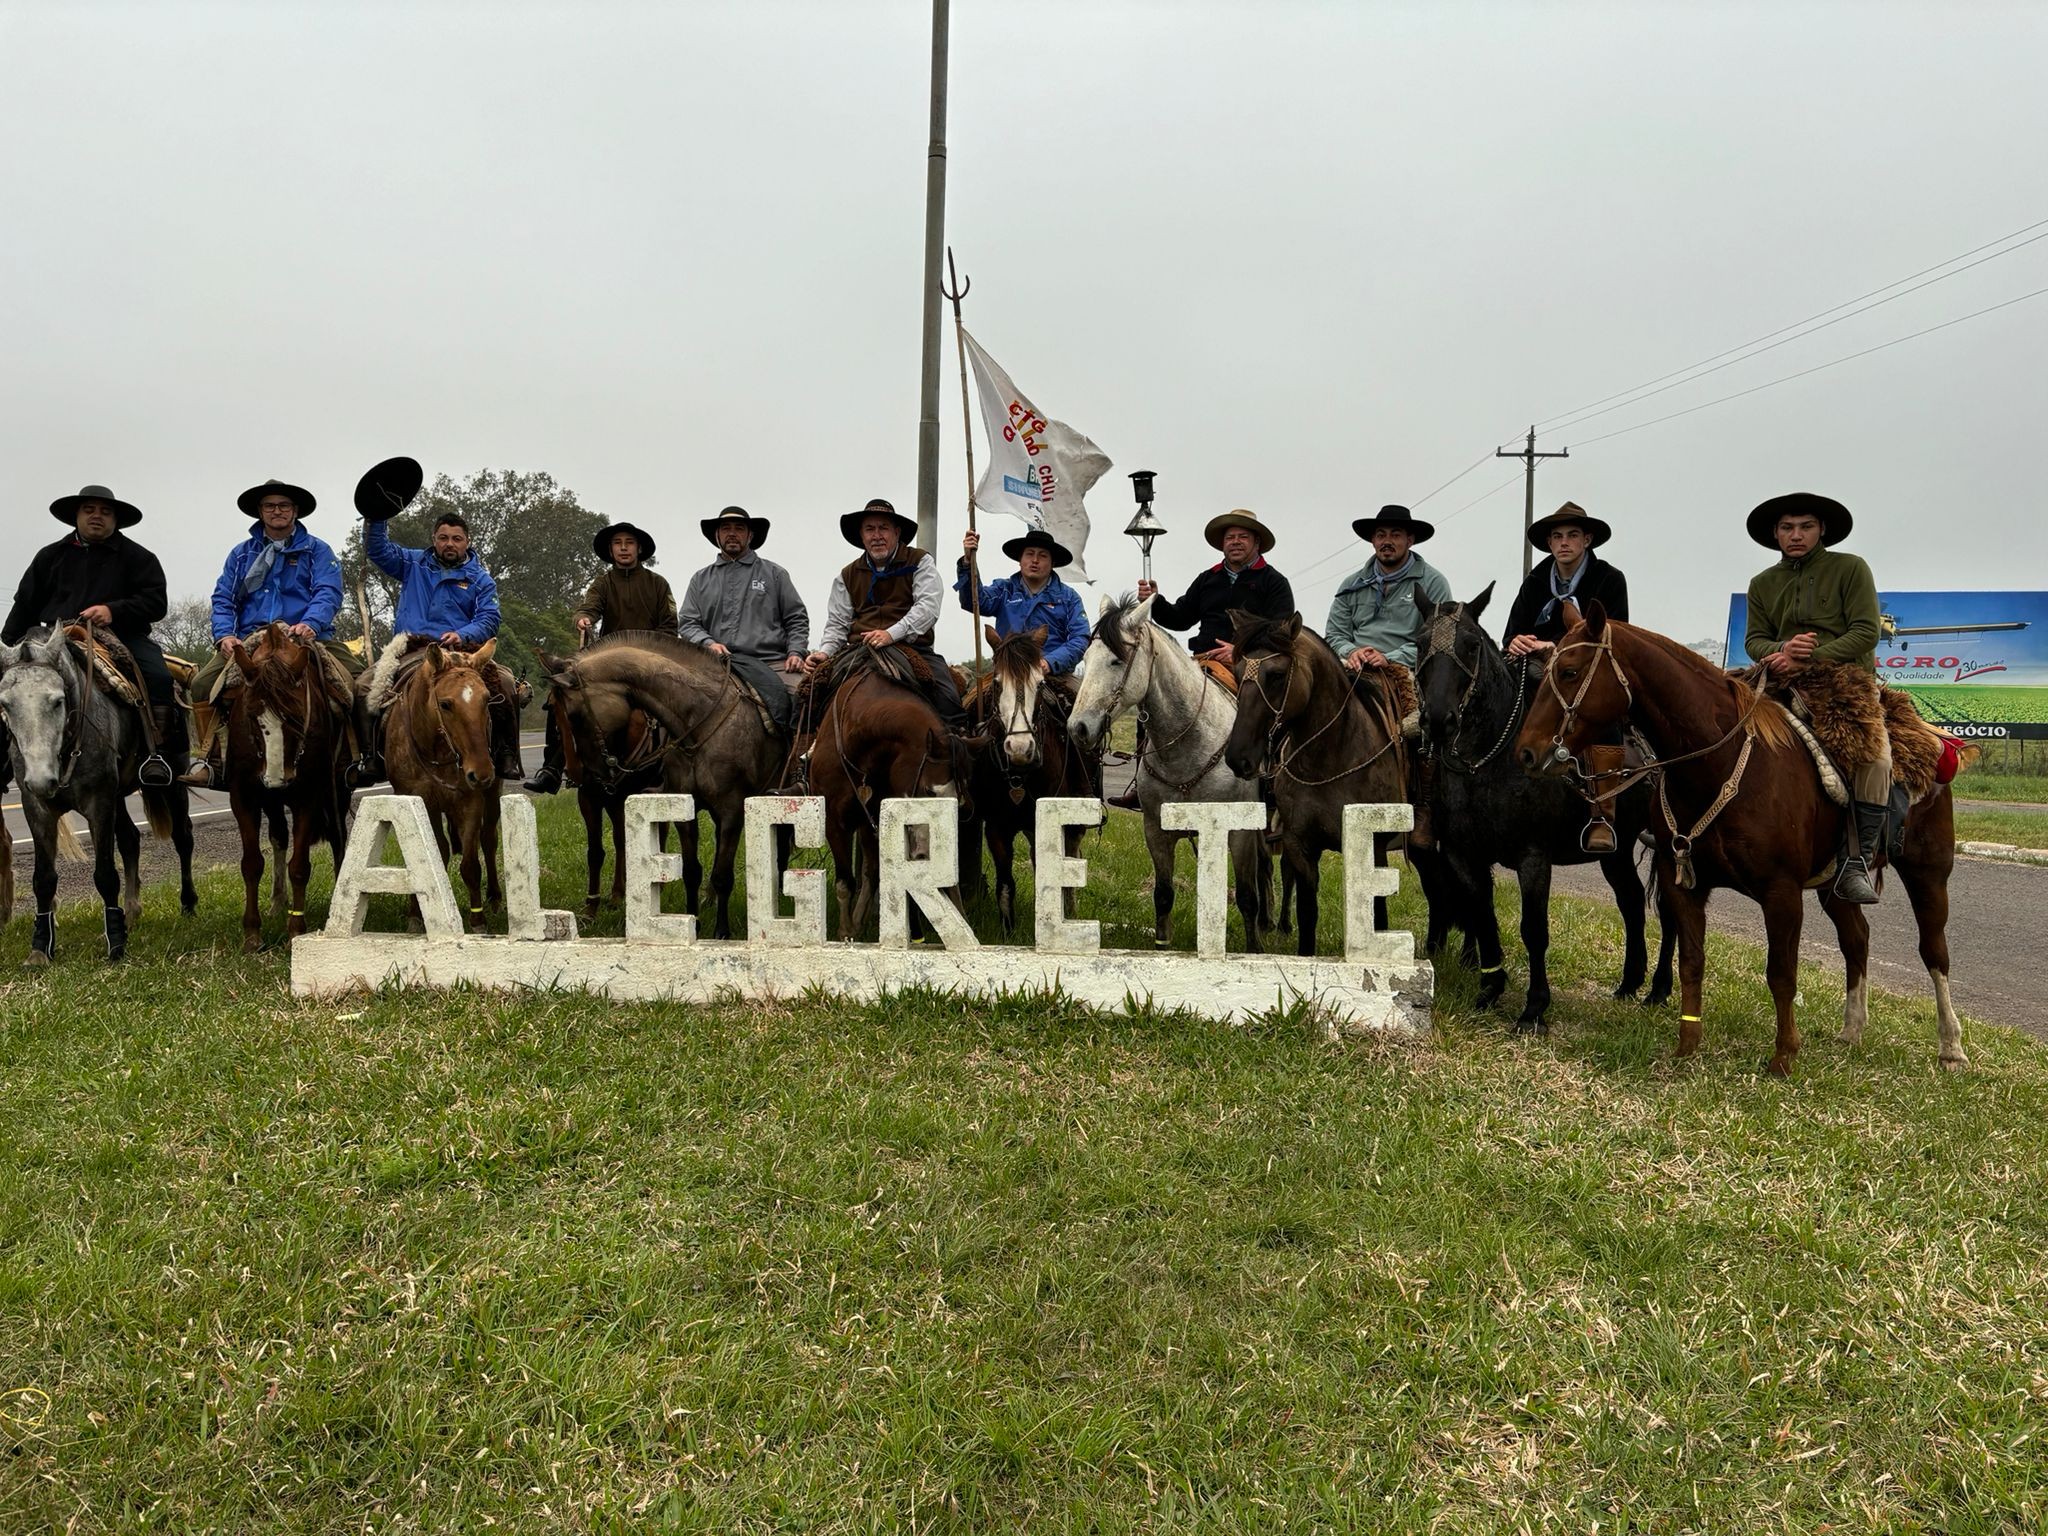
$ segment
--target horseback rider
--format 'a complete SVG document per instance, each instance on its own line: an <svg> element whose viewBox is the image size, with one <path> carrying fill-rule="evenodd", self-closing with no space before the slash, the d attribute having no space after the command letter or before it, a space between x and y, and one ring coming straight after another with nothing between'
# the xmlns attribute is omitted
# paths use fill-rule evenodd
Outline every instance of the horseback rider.
<svg viewBox="0 0 2048 1536"><path fill-rule="evenodd" d="M1178 603L1160 598L1155 583L1141 578L1136 589L1140 600L1152 599L1151 620L1171 630L1196 629L1187 646L1192 654L1227 668L1234 664L1232 609L1240 609L1260 617L1286 619L1296 611L1290 582L1264 558L1276 543L1274 532L1248 509L1237 509L1212 517L1204 529L1204 538L1224 559L1200 573ZM1129 787L1106 803L1124 809L1141 809L1135 774Z"/></svg>
<svg viewBox="0 0 2048 1536"><path fill-rule="evenodd" d="M273 479L243 491L236 501L241 510L254 518L248 538L231 548L213 593L211 629L216 650L189 682L196 758L181 782L204 787L216 783L221 774L214 689L230 661L238 660L246 637L274 622L283 623L294 637L319 644L350 677L363 671L364 662L334 637L334 622L341 605L343 588L340 565L330 545L306 532L300 521L315 512L316 498L302 487Z"/></svg>
<svg viewBox="0 0 2048 1536"><path fill-rule="evenodd" d="M1609 524L1591 516L1575 502L1567 501L1555 512L1528 527L1529 542L1550 557L1538 562L1524 581L1514 601L1503 633L1504 653L1517 659L1550 650L1570 626L1565 610L1568 602L1581 610L1597 599L1611 620L1629 621L1627 582L1621 570L1593 553L1612 536ZM1616 847L1611 796L1593 802L1582 844L1587 851L1605 854ZM1623 771L1624 746L1618 728L1608 742L1587 747L1581 756L1593 781Z"/></svg>
<svg viewBox="0 0 2048 1536"><path fill-rule="evenodd" d="M31 627L75 618L110 629L133 655L147 692L158 754L174 771L182 771L188 743L186 722L174 702L173 681L160 647L150 638L149 627L167 613L166 580L157 556L122 532L142 520L142 512L100 485L87 485L75 496L61 497L50 504L51 515L74 531L38 551L22 577L0 636L0 643L17 644ZM0 789L11 781L12 765L5 723L0 721Z"/></svg>
<svg viewBox="0 0 2048 1536"><path fill-rule="evenodd" d="M1017 562L1018 574L979 584L973 597L970 561L981 541L977 532L966 532L954 584L961 609L989 616L999 637L1043 626L1046 632L1040 669L1049 676L1068 677L1087 649L1090 627L1079 594L1055 573L1072 562L1072 554L1043 529L1033 528L1001 545L1004 556Z"/></svg>
<svg viewBox="0 0 2048 1536"><path fill-rule="evenodd" d="M1453 600L1450 586L1443 574L1413 549L1433 536L1435 527L1400 504L1387 504L1375 516L1353 520L1354 533L1372 546L1374 559L1341 583L1332 601L1323 636L1354 677L1354 687L1376 677L1389 684L1392 695L1404 698L1413 693L1410 676L1417 665L1425 608ZM1434 795L1434 761L1418 754L1415 790L1415 821L1408 838L1413 848L1433 847L1430 810Z"/></svg>
<svg viewBox="0 0 2048 1536"><path fill-rule="evenodd" d="M843 569L829 591L826 621L819 645L804 662L814 682L809 719L821 720L827 699L815 691L832 658L850 642L877 648L899 646L923 659L930 672L927 696L948 731L963 735L969 726L950 667L932 647L933 629L940 610L943 589L933 555L908 543L918 531L915 520L897 512L889 501L875 497L862 510L845 514L839 519L843 537L863 552Z"/></svg>
<svg viewBox="0 0 2048 1536"><path fill-rule="evenodd" d="M1874 675L1876 646L1881 634L1881 606L1873 574L1862 558L1833 549L1852 531L1853 517L1842 503L1813 493L1793 493L1768 499L1750 512L1746 526L1753 541L1780 552L1781 559L1748 583L1745 649L1751 659L1765 666L1770 684L1791 688L1815 663L1837 663ZM1889 739L1880 722L1874 734L1882 748L1871 761L1852 766L1853 842L1833 887L1837 897L1854 904L1874 904L1880 897L1870 877L1871 858L1883 845L1892 780Z"/></svg>
<svg viewBox="0 0 2048 1536"><path fill-rule="evenodd" d="M438 513L429 548L399 545L388 533L389 504L358 492L357 507L365 518L364 549L371 562L402 583L393 618L393 633L437 642L446 650L473 651L497 634L501 620L495 583L471 545L467 519L451 508ZM493 661L480 672L490 699L497 774L506 784L524 778L519 741L519 684L506 667ZM376 783L384 774L380 722L389 697L373 697L359 685L356 701L361 753L352 771L356 784Z"/></svg>
<svg viewBox="0 0 2048 1536"><path fill-rule="evenodd" d="M672 591L666 579L646 568L657 547L652 536L628 521L603 526L593 535L593 554L605 566L573 614L580 636L650 630L673 634L677 632L677 611ZM548 710L542 767L523 785L536 794L553 794L563 786L564 753L554 709Z"/></svg>
<svg viewBox="0 0 2048 1536"><path fill-rule="evenodd" d="M701 520L700 528L719 553L713 562L691 575L678 618L681 638L723 657L753 684L773 712L800 686L809 642L809 613L785 568L758 555L771 527L768 518L752 516L739 506L727 506L715 517Z"/></svg>

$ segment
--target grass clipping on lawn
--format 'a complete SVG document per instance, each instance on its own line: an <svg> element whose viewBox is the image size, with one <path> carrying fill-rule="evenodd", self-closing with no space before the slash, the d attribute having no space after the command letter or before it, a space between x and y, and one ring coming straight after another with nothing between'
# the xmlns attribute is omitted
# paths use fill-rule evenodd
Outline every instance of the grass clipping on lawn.
<svg viewBox="0 0 2048 1536"><path fill-rule="evenodd" d="M1673 1015L1608 1001L1620 944L1607 909L1558 903L1552 1039L1509 1040L1499 1019L1468 1016L1474 978L1449 966L1432 1047L1330 1046L1295 1012L1236 1029L1185 1016L914 995L879 1005L624 1006L568 995L386 994L333 1007L292 1002L283 954L237 955L238 878L211 874L194 924L154 890L129 964L112 972L88 954L89 914L68 915L57 969L20 978L23 923L1 937L0 1530L962 1529L1455 1530L2039 1529L2048 1518L2040 1427L2048 1410L2048 1061L2011 1031L1973 1026L1969 1074L1938 1074L1930 1002L1877 995L1864 1048L1834 1045L1840 986L1805 972L1807 1047L1789 1084L1758 1079L1770 1017L1755 950L1715 940L1702 1058L1672 1063ZM1121 816L1082 904L1121 943L1150 930L1141 854ZM546 899L567 906L582 888L572 806L545 811Z"/></svg>

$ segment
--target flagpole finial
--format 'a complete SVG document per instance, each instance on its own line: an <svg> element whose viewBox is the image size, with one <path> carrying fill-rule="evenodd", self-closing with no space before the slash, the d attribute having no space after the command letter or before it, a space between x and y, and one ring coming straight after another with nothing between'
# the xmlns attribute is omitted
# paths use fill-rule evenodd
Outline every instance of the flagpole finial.
<svg viewBox="0 0 2048 1536"><path fill-rule="evenodd" d="M1139 510L1123 531L1138 542L1141 552L1143 578L1149 583L1152 579L1151 555L1154 540L1168 531L1152 510L1155 473L1147 469L1129 473Z"/></svg>

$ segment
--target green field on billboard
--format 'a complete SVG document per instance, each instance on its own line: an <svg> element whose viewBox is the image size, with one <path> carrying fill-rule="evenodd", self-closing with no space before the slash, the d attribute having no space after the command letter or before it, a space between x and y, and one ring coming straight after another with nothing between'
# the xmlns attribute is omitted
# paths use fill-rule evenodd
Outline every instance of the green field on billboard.
<svg viewBox="0 0 2048 1536"><path fill-rule="evenodd" d="M2048 690L2036 687L1962 684L1904 686L1901 690L1912 698L1923 717L1935 723L2025 723L2048 724Z"/></svg>

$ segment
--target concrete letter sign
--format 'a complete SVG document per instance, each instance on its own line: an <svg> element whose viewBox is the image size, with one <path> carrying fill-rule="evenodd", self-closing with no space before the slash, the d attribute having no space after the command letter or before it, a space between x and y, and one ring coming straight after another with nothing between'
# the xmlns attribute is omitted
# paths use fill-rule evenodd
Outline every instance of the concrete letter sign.
<svg viewBox="0 0 2048 1536"><path fill-rule="evenodd" d="M515 792L506 792L500 799L501 869L508 921L507 938L524 941L574 940L577 935L576 917L567 911L542 909L539 888L540 865L533 800Z"/></svg>
<svg viewBox="0 0 2048 1536"><path fill-rule="evenodd" d="M1065 834L1068 827L1099 827L1104 819L1103 801L1090 797L1047 798L1038 801L1035 834L1035 941L1039 952L1073 955L1093 955L1100 951L1100 922L1069 920L1065 914L1065 892L1085 886L1088 865L1084 859L1065 855Z"/></svg>
<svg viewBox="0 0 2048 1536"><path fill-rule="evenodd" d="M879 827L880 946L901 950L909 947L909 899L913 898L948 950L976 949L980 944L965 919L944 891L958 884L958 803L952 797L885 799ZM908 848L911 829L922 829L926 856L913 859Z"/></svg>
<svg viewBox="0 0 2048 1536"><path fill-rule="evenodd" d="M1397 833L1413 828L1413 806L1404 804L1354 804L1343 807L1342 844L1345 900L1345 957L1351 962L1369 965L1411 965L1414 961L1414 937L1407 931L1379 931L1374 921L1374 898L1396 895L1400 885L1400 872L1377 864L1374 833Z"/></svg>
<svg viewBox="0 0 2048 1536"><path fill-rule="evenodd" d="M782 877L782 891L792 900L793 916L785 918L776 914L775 829L790 826L795 847L814 848L825 842L825 810L822 796L765 795L749 797L745 803L745 836L748 942L787 947L825 944L827 940L826 897L827 872L816 869L789 869Z"/></svg>
<svg viewBox="0 0 2048 1536"><path fill-rule="evenodd" d="M1226 953L1226 914L1228 903L1228 835L1234 832L1262 832L1266 816L1263 804L1255 800L1232 802L1185 802L1164 804L1160 809L1160 828L1170 831L1193 831L1196 835L1197 873L1196 953L1212 959Z"/></svg>
<svg viewBox="0 0 2048 1536"><path fill-rule="evenodd" d="M336 876L325 934L353 938L362 934L370 894L392 894L417 898L426 935L443 938L461 936L462 924L444 862L421 797L389 795L366 796L356 808L353 830ZM389 867L383 861L394 838L403 863Z"/></svg>
<svg viewBox="0 0 2048 1536"><path fill-rule="evenodd" d="M625 935L628 941L654 945L686 945L696 942L697 926L695 916L664 914L661 910L661 886L682 876L682 855L663 852L658 831L666 824L676 824L680 837L697 837L693 796L663 793L630 796L626 802L625 815Z"/></svg>

